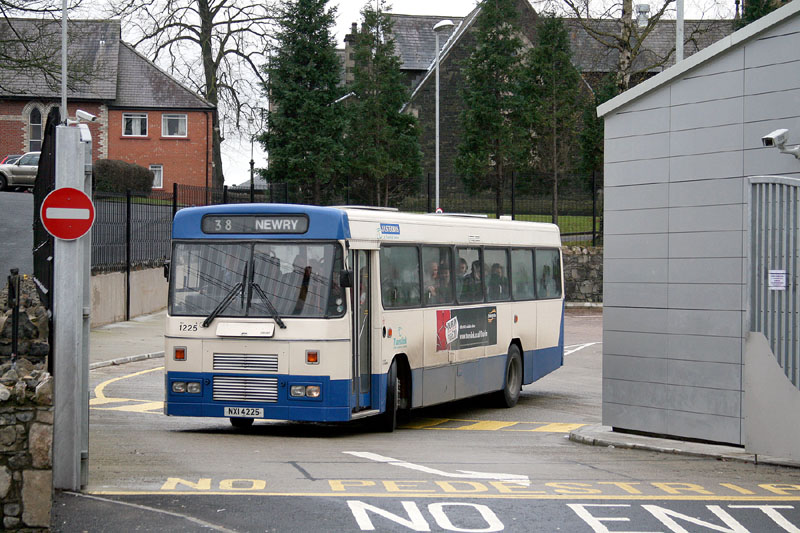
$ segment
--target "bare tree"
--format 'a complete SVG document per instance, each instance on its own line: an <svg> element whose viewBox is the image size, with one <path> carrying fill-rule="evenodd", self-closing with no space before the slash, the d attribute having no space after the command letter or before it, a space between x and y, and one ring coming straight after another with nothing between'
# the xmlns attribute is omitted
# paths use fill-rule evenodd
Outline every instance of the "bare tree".
<svg viewBox="0 0 800 533"><path fill-rule="evenodd" d="M273 25L273 7L269 0L111 0L111 15L124 18L127 39L139 50L204 97L208 102L217 107L213 122L213 187L222 188L224 181L221 154L221 149L225 128L241 131L258 113L257 104L263 82L261 66L266 62L266 52ZM246 132L251 135L258 132Z"/></svg>
<svg viewBox="0 0 800 533"><path fill-rule="evenodd" d="M644 79L650 74L664 69L674 63L675 51L674 25L671 25L672 46L663 46L662 42L665 31L665 21L675 14L675 0L641 1L647 10L640 19L634 12L634 0L616 0L609 2L591 3L587 0L542 0L541 4L574 20L578 26L600 45L597 61L608 64L610 53L614 64L612 70L618 91L622 92ZM706 20L706 13L719 12L717 0L709 0L703 15L703 19L686 21L684 37L684 47L690 53L697 51L732 32L732 21ZM658 34L658 38L648 39Z"/></svg>
<svg viewBox="0 0 800 533"><path fill-rule="evenodd" d="M62 2L58 0L0 0L0 86L0 92L11 95L23 95L27 93L31 84L26 81L34 80L50 89L59 88L61 81L61 30ZM70 60L68 86L72 89L76 82L86 80L90 75L89 69L81 63L81 57L76 57L74 53ZM69 13L80 7L82 0L70 0L67 7ZM68 26L70 38L76 38L83 28Z"/></svg>

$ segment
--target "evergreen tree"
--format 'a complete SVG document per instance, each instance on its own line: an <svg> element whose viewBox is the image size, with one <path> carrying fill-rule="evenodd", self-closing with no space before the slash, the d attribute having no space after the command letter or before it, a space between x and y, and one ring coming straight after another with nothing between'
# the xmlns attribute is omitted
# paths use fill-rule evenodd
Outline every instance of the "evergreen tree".
<svg viewBox="0 0 800 533"><path fill-rule="evenodd" d="M515 0L484 0L480 3L481 11L475 25L476 47L466 62L463 70L465 81L461 93L465 106L461 116L462 129L456 168L462 175L468 191L492 190L495 196L497 217L503 214L503 195L512 170L519 157L522 138L519 119L520 102L516 87L519 74L522 43L518 35L518 16Z"/></svg>
<svg viewBox="0 0 800 533"><path fill-rule="evenodd" d="M525 103L525 122L532 151L529 155L529 163L534 168L550 176L552 183L552 223L558 222L558 186L562 175L574 166L579 119L582 111L581 92L582 81L580 74L572 64L569 37L561 19L551 15L543 15L537 27L537 43L526 53L526 63L521 76L519 92Z"/></svg>
<svg viewBox="0 0 800 533"><path fill-rule="evenodd" d="M579 134L580 142L580 154L579 171L587 177L596 172L603 173L604 118L597 116L597 107L609 100L617 95L617 88L613 74L608 74L603 79L600 86L595 90L593 99L588 99L584 108L582 122L583 126Z"/></svg>
<svg viewBox="0 0 800 533"><path fill-rule="evenodd" d="M395 42L391 36L392 24L385 3L381 1L376 12L371 1L363 7L361 29L355 36L354 48L355 62L353 83L349 88L356 96L349 99L347 105L349 124L345 141L351 189L356 200L362 203L387 206L395 200L417 192L421 166L418 123L413 116L400 111L408 96L400 61L395 51Z"/></svg>
<svg viewBox="0 0 800 533"><path fill-rule="evenodd" d="M326 9L327 0L283 0L276 37L276 51L266 68L269 80L265 89L272 108L267 114L267 131L258 137L269 156L270 167L265 173L270 182L284 182L293 191L297 192L301 201L319 205L331 199L336 189L333 185L343 157L342 135L344 123L341 111L334 103L343 91L338 86L341 66L336 54L331 29L335 22L335 8Z"/></svg>
<svg viewBox="0 0 800 533"><path fill-rule="evenodd" d="M740 29L749 24L759 19L778 8L782 4L773 0L747 0L743 2L742 16L736 23L736 28Z"/></svg>

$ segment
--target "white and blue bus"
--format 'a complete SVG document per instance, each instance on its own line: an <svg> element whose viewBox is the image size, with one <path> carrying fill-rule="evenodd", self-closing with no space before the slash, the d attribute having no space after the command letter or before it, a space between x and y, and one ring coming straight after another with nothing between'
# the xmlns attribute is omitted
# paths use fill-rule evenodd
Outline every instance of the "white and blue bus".
<svg viewBox="0 0 800 533"><path fill-rule="evenodd" d="M555 225L454 215L410 214L387 209L266 204L242 204L189 208L179 211L174 218L165 347L166 414L172 416L227 417L235 427L246 427L258 419L337 422L373 417L375 427L389 432L396 427L398 412L492 392L501 406L515 406L522 388L563 365L563 285L559 230Z"/></svg>

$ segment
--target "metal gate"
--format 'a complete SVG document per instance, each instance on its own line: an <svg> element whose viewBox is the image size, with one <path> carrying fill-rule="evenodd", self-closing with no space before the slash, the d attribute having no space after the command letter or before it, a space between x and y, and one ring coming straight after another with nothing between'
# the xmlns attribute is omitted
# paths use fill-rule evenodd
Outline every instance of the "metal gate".
<svg viewBox="0 0 800 533"><path fill-rule="evenodd" d="M779 365L795 387L800 388L800 303L798 299L798 280L800 273L800 179L770 176L751 178L750 219L750 304L749 309L750 331L761 332L767 339Z"/></svg>

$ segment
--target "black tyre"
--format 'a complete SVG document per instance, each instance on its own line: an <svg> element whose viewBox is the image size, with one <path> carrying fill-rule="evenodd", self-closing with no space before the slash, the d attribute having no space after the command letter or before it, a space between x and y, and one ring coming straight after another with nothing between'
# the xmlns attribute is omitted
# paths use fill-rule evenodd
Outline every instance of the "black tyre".
<svg viewBox="0 0 800 533"><path fill-rule="evenodd" d="M520 395L523 373L522 364L522 360L519 348L516 344L510 344L505 370L505 381L504 388L498 392L498 398L501 406L510 408L516 405Z"/></svg>
<svg viewBox="0 0 800 533"><path fill-rule="evenodd" d="M255 419L249 418L231 417L230 421L233 427L240 429L245 429L251 427Z"/></svg>
<svg viewBox="0 0 800 533"><path fill-rule="evenodd" d="M7 189L8 183L7 179L4 175L0 174L0 191L3 191Z"/></svg>
<svg viewBox="0 0 800 533"><path fill-rule="evenodd" d="M379 430L386 432L393 432L397 426L397 419L399 394L399 386L396 361L393 361L388 372L387 381L386 408L384 413L380 415Z"/></svg>

